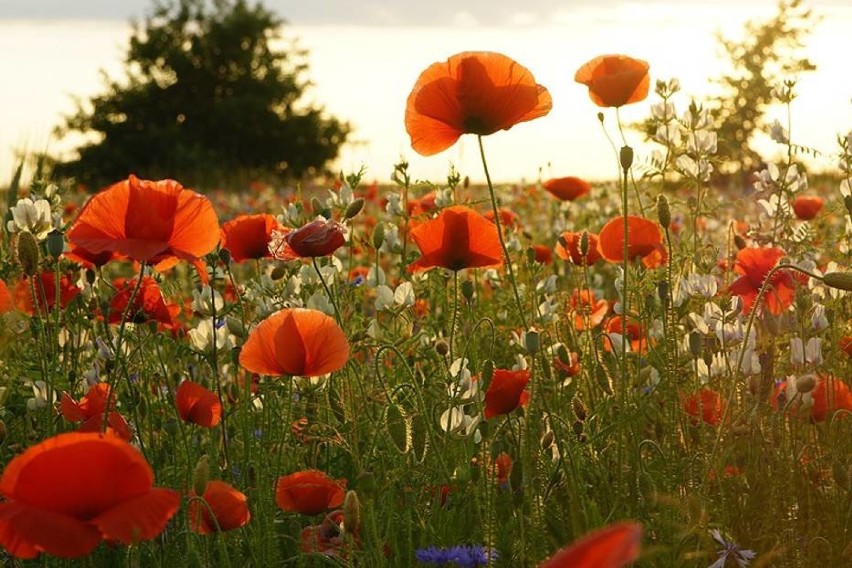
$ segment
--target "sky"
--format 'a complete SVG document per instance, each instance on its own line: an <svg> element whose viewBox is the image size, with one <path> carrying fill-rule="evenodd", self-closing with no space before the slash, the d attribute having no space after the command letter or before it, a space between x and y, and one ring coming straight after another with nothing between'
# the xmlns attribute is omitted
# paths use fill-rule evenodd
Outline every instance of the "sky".
<svg viewBox="0 0 852 568"><path fill-rule="evenodd" d="M486 138L486 151L492 176L503 181L574 175L595 179L614 178L614 158L584 87L573 82L573 71L590 59L604 53L626 53L650 62L652 80L678 77L684 92L677 105L684 110L691 96L702 97L714 92L710 79L725 68L718 55L717 31L729 36L740 34L746 19L772 17L774 0L701 0L693 3L674 0L528 0L522 3L499 0L366 1L320 0L301 2L266 0L265 5L290 21L284 32L309 50L310 78L314 84L307 97L355 128L335 167L350 171L366 165L369 180L388 181L393 164L402 157L409 161L415 179L443 180L451 163L475 181L483 179L474 138L466 136L449 151L425 159L412 152L403 122L405 100L422 69L459 51L486 50L503 52L528 67L553 96L553 111L547 116ZM114 78L122 75L121 59L129 35L128 19L145 15L148 0L0 0L0 76L9 79L0 93L0 181L11 177L13 149L67 151L73 142L53 139L51 130L74 108L74 96L85 97L101 91L101 69ZM846 57L852 50L852 0L809 0L820 19L804 53L818 65L818 71L799 78L799 96L793 106L793 141L831 153L836 133L852 130L852 89ZM639 120L648 115L653 95L647 101L623 108L624 121ZM785 118L783 109L770 109L770 117ZM777 150L764 140L769 154ZM826 160L816 167L831 167Z"/></svg>

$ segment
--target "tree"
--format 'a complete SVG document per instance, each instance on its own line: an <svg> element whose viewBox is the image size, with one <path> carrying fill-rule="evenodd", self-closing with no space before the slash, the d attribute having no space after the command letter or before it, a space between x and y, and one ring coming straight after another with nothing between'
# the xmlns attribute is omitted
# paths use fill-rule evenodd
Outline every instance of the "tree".
<svg viewBox="0 0 852 568"><path fill-rule="evenodd" d="M79 104L75 115L67 117L61 135L71 132L96 133L97 139L78 148L78 158L57 166L58 175L69 175L95 187L126 177L130 173L149 178L171 177L196 186L282 177L296 178L317 172L336 157L349 132L349 124L325 116L324 109L299 102L310 84L304 77L307 71L306 53L290 42L284 51L274 50L272 43L280 39L281 20L259 4L250 7L245 0L211 0L157 0L153 12L142 25L134 24L126 57L126 79L120 82L105 77L106 92Z"/></svg>
<svg viewBox="0 0 852 568"><path fill-rule="evenodd" d="M753 133L767 126L761 121L767 106L780 100L778 94L783 80L797 73L814 70L816 66L807 59L797 56L795 52L803 47L803 41L813 25L813 13L802 5L802 0L779 0L777 14L770 20L762 22L753 21L746 24L744 38L738 41L718 37L732 66L732 70L718 80L724 92L713 100L713 114L716 121L718 138L718 155L727 165L726 170L749 172L756 168L762 161L758 153L751 148Z"/></svg>

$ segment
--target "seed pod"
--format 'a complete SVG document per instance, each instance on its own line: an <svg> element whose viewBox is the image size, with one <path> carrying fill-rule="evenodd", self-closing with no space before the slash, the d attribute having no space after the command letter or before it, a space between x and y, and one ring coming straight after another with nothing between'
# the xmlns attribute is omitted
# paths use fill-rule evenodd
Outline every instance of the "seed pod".
<svg viewBox="0 0 852 568"><path fill-rule="evenodd" d="M664 229L668 229L670 227L671 219L671 214L668 201L665 195L659 194L657 201L657 210L659 223Z"/></svg>
<svg viewBox="0 0 852 568"><path fill-rule="evenodd" d="M372 242L374 249L380 249L384 242L385 232L384 223L377 223L373 231L372 236Z"/></svg>
<svg viewBox="0 0 852 568"><path fill-rule="evenodd" d="M534 354L538 352L540 348L540 336L539 332L534 330L529 330L524 335L524 348L528 354Z"/></svg>
<svg viewBox="0 0 852 568"><path fill-rule="evenodd" d="M823 276L823 281L827 286L838 289L848 291L852 291L852 272L829 272Z"/></svg>
<svg viewBox="0 0 852 568"><path fill-rule="evenodd" d="M621 167L625 172L629 170L633 163L634 153L632 147L628 146L623 146L620 150L619 156L620 160Z"/></svg>
<svg viewBox="0 0 852 568"><path fill-rule="evenodd" d="M33 234L27 231L22 231L17 238L17 258L22 268L23 273L28 276L32 276L36 274L38 270L40 258L38 243Z"/></svg>
<svg viewBox="0 0 852 568"><path fill-rule="evenodd" d="M286 266L282 263L276 266L272 271L269 277L274 281L280 280L282 278L286 275Z"/></svg>
<svg viewBox="0 0 852 568"><path fill-rule="evenodd" d="M816 384L816 380L813 374L808 374L797 378L795 383L797 391L805 394L811 392L814 388Z"/></svg>
<svg viewBox="0 0 852 568"><path fill-rule="evenodd" d="M54 229L48 235L46 241L46 246L48 254L50 254L52 258L57 259L64 253L65 243L64 235L61 231Z"/></svg>
<svg viewBox="0 0 852 568"><path fill-rule="evenodd" d="M353 218L359 214L363 208L364 204L364 198L358 198L351 203L347 208L344 214L344 219L349 219Z"/></svg>

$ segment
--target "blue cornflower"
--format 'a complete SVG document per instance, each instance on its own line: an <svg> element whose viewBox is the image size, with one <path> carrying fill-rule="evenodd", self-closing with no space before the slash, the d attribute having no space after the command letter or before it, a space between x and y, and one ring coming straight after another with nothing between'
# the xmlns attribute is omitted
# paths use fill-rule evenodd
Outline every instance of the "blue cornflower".
<svg viewBox="0 0 852 568"><path fill-rule="evenodd" d="M722 547L717 552L719 558L707 568L724 568L728 559L735 561L740 568L747 568L752 560L757 556L753 550L743 549L737 544L726 539L718 529L710 530L712 538Z"/></svg>
<svg viewBox="0 0 852 568"><path fill-rule="evenodd" d="M415 556L418 562L425 564L445 565L456 566L464 568L473 568L487 565L490 560L496 560L498 555L495 549L478 546L461 545L445 548L439 548L432 546L423 549L419 549L415 552Z"/></svg>

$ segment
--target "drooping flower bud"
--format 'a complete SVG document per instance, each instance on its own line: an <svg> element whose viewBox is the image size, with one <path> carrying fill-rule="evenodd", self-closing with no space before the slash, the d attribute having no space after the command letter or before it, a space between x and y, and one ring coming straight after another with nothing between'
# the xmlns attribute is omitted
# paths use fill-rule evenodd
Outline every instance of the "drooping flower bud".
<svg viewBox="0 0 852 568"><path fill-rule="evenodd" d="M665 195L659 194L657 201L657 209L659 224L665 229L669 229L671 222L671 214L668 201Z"/></svg>
<svg viewBox="0 0 852 568"><path fill-rule="evenodd" d="M822 281L828 286L834 288L847 291L852 291L852 272L830 272L825 274Z"/></svg>

